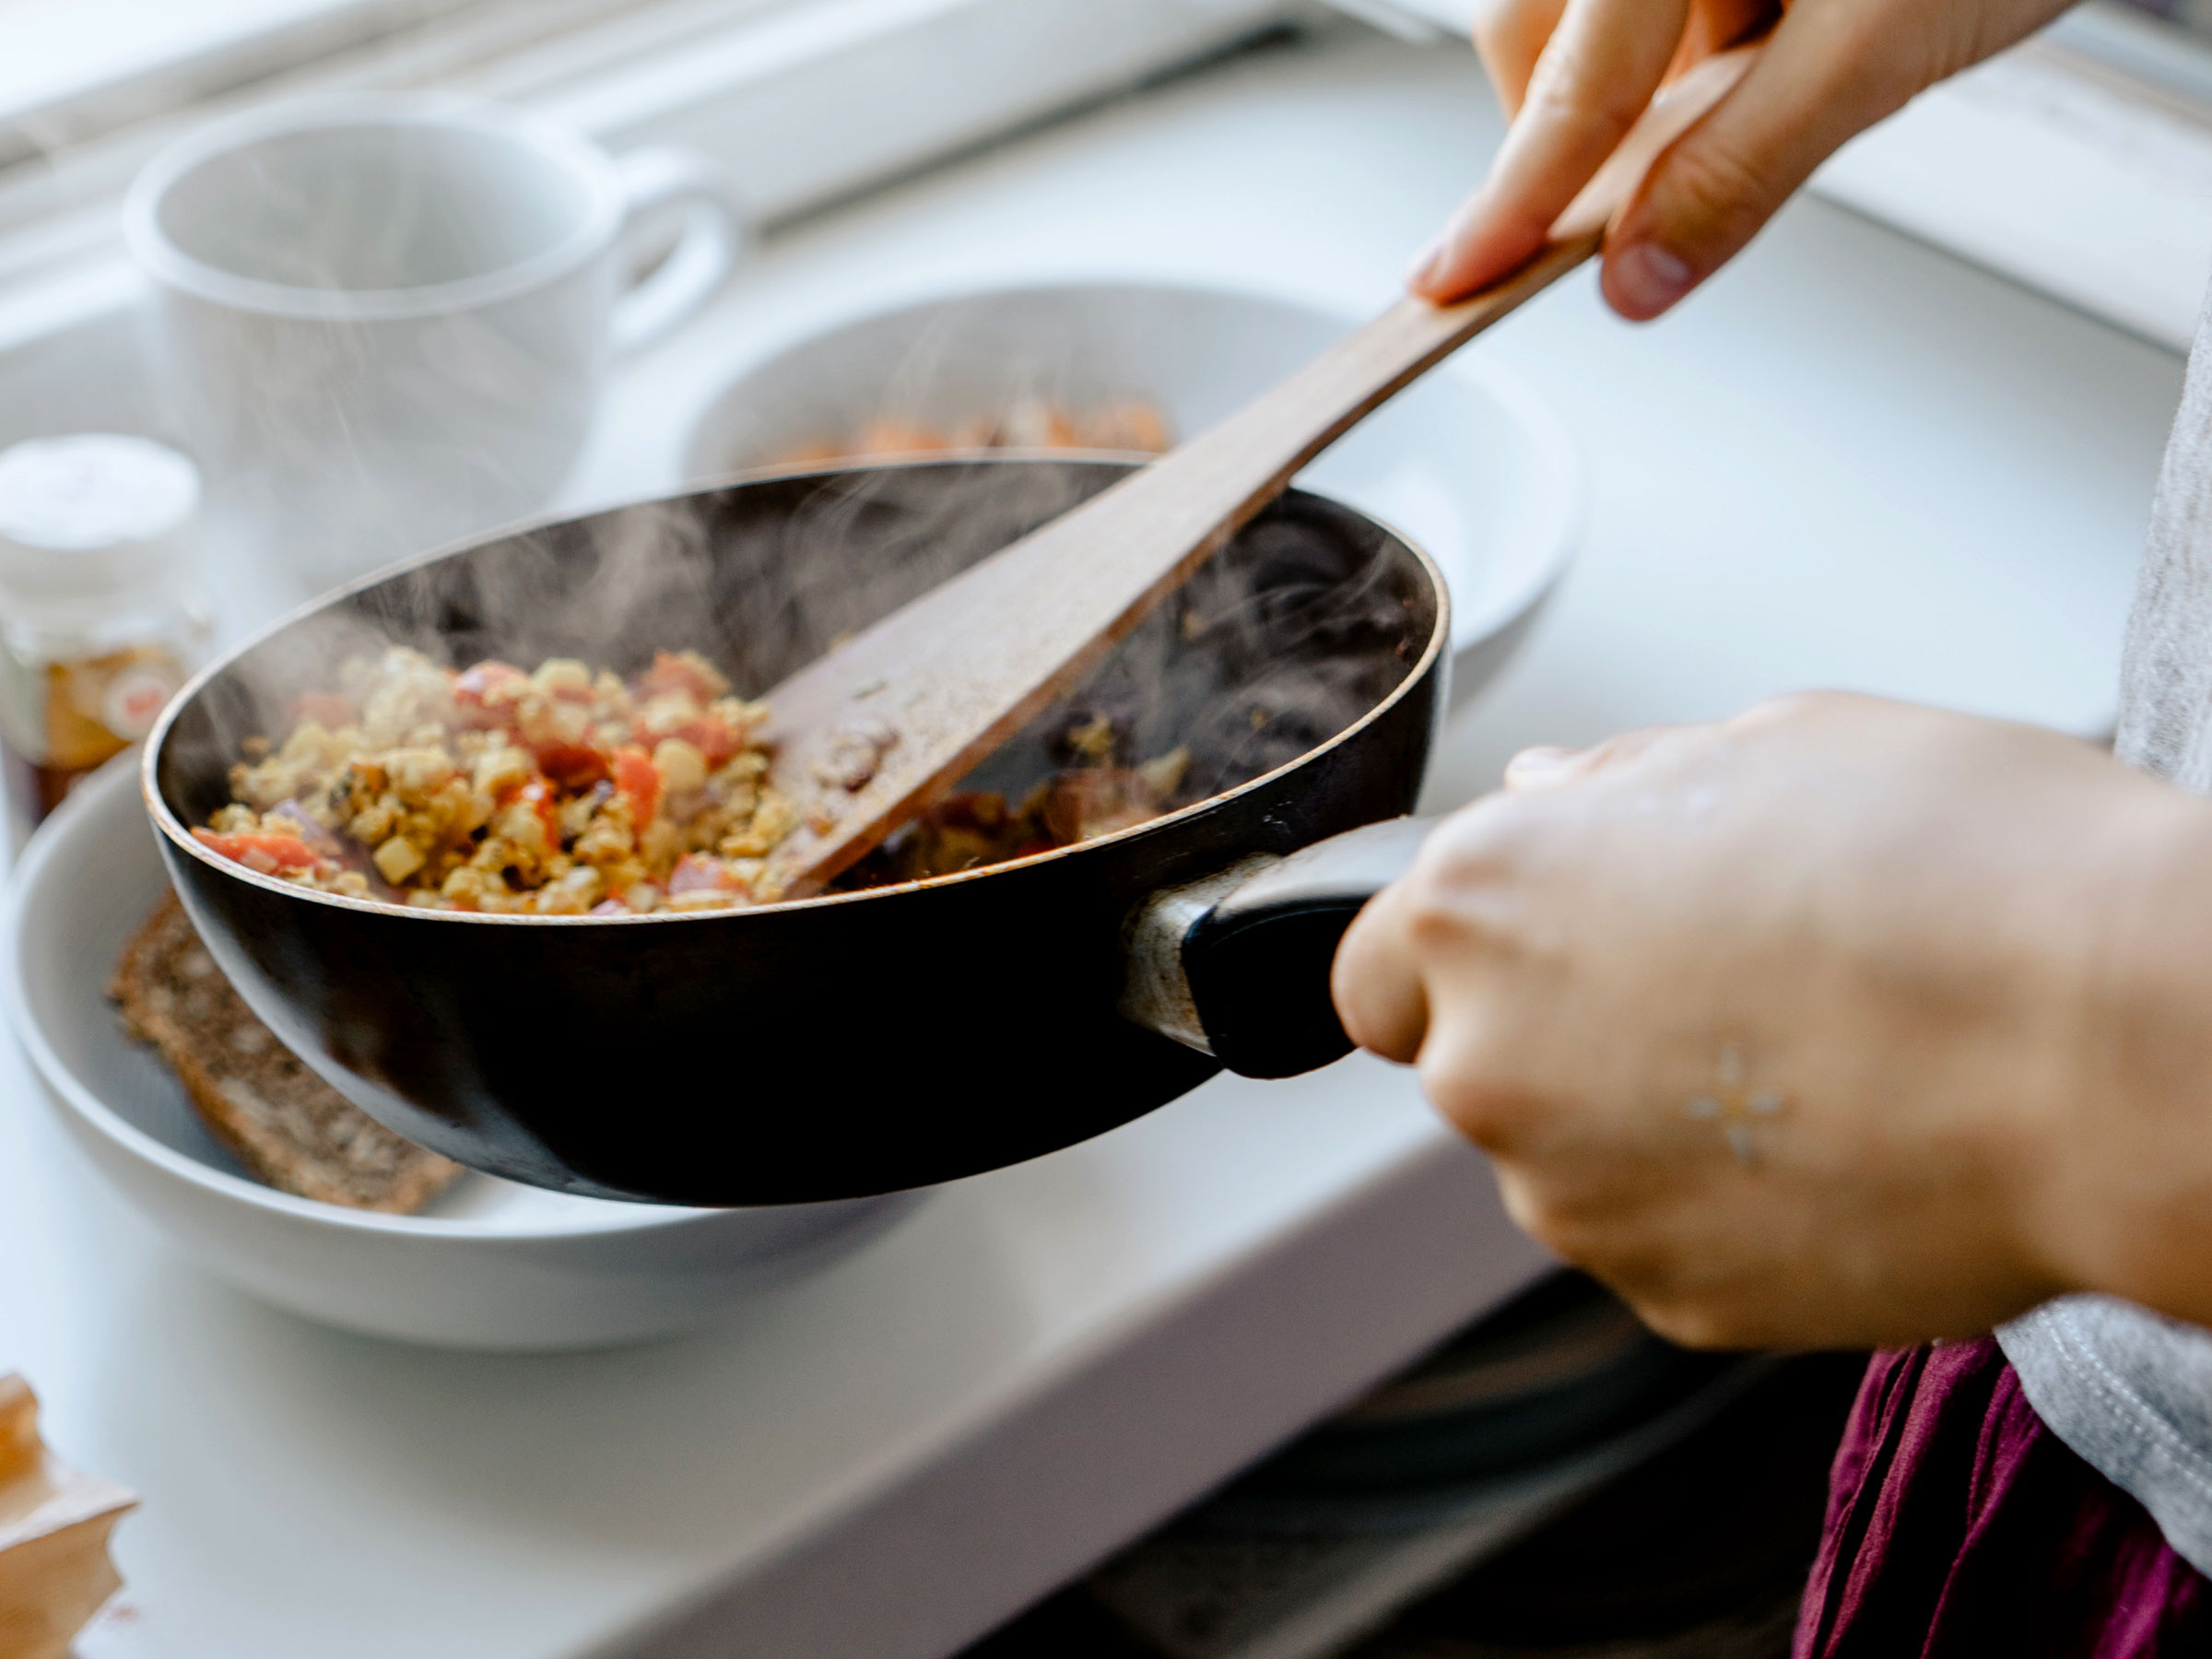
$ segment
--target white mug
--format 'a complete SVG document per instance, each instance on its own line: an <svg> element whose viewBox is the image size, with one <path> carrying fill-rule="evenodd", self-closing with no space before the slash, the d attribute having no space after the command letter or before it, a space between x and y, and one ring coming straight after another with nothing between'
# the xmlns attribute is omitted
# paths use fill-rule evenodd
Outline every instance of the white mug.
<svg viewBox="0 0 2212 1659"><path fill-rule="evenodd" d="M712 166L688 152L655 147L612 159L577 135L505 108L405 96L350 96L252 114L202 130L163 151L137 177L124 204L125 240L153 288L153 346L178 435L205 463L215 534L257 545L288 602L399 558L532 512L547 503L581 450L613 355L646 344L698 308L721 287L743 246L743 211ZM630 278L640 215L680 206L685 218L675 245L642 281Z"/></svg>

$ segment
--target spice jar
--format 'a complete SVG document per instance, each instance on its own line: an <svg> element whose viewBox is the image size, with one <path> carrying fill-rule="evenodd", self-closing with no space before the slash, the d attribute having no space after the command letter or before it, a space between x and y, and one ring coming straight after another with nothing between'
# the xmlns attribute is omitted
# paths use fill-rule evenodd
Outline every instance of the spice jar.
<svg viewBox="0 0 2212 1659"><path fill-rule="evenodd" d="M190 531L199 499L198 471L182 454L143 438L89 434L27 441L0 453L0 739L12 836L17 845L63 798L76 781L145 736L169 700L206 653L212 633L210 614L197 586Z"/></svg>

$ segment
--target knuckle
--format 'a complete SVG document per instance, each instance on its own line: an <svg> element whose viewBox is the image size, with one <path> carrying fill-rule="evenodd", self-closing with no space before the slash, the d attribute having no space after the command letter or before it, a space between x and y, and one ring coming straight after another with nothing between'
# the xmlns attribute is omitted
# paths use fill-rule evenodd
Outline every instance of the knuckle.
<svg viewBox="0 0 2212 1659"><path fill-rule="evenodd" d="M1781 192L1781 182L1771 166L1733 146L1708 140L1700 142L1694 135L1668 154L1649 189L1656 217L1676 229L1669 245L1681 246L1686 241L1702 250L1747 240Z"/></svg>
<svg viewBox="0 0 2212 1659"><path fill-rule="evenodd" d="M1618 1290L1623 1282L1635 1277L1629 1248L1623 1241L1617 1219L1576 1199L1555 1179L1531 1174L1526 1166L1518 1166L1512 1178L1500 1173L1500 1194L1509 1217L1520 1229L1567 1263L1592 1274Z"/></svg>
<svg viewBox="0 0 2212 1659"><path fill-rule="evenodd" d="M1642 112L1643 100L1636 98L1632 87L1618 76L1593 73L1570 36L1559 31L1551 37L1537 58L1528 91L1527 112L1547 124L1577 130L1601 129L1620 132L1631 125Z"/></svg>
<svg viewBox="0 0 2212 1659"><path fill-rule="evenodd" d="M1501 1167L1497 1173L1500 1201L1509 1219L1523 1232L1545 1246L1566 1262L1580 1266L1588 1265L1571 1246L1575 1242L1542 1183L1520 1169Z"/></svg>
<svg viewBox="0 0 2212 1659"><path fill-rule="evenodd" d="M1530 1100L1508 1069L1502 1046L1479 1033L1467 1030L1465 1022L1435 1031L1418 1057L1418 1071L1424 1091L1437 1110L1466 1137L1490 1151L1509 1155L1521 1138Z"/></svg>
<svg viewBox="0 0 2212 1659"><path fill-rule="evenodd" d="M1417 952L1429 955L1464 948L1470 941L1471 919L1435 879L1419 879L1408 890L1403 914L1404 933Z"/></svg>
<svg viewBox="0 0 2212 1659"><path fill-rule="evenodd" d="M1448 978L1463 986L1482 982L1500 961L1521 956L1529 946L1528 933L1534 915L1526 881L1514 872L1525 873L1524 861L1501 859L1481 854L1441 855L1434 865L1408 876L1399 912L1401 935L1418 959L1448 969Z"/></svg>
<svg viewBox="0 0 2212 1659"><path fill-rule="evenodd" d="M1757 1334L1731 1311L1698 1300L1660 1298L1644 1300L1630 1296L1626 1299L1638 1316L1651 1330L1678 1347L1697 1350L1727 1350L1757 1346Z"/></svg>
<svg viewBox="0 0 2212 1659"><path fill-rule="evenodd" d="M1802 8L1796 27L1819 31L1822 61L1832 68L1828 101L1840 112L1848 112L1855 121L1869 122L1895 110L1924 88L1986 54L1985 51L1971 49L1963 55L1926 48L1945 30L1918 31L1909 49L1900 51L1895 19L1885 6L1825 5Z"/></svg>
<svg viewBox="0 0 2212 1659"><path fill-rule="evenodd" d="M1479 870L1466 867L1468 863L1447 849L1433 855L1427 853L1404 878L1398 902L1401 926L1407 939L1419 948L1441 949L1460 947L1473 929L1473 920L1464 900L1465 889L1480 878Z"/></svg>
<svg viewBox="0 0 2212 1659"><path fill-rule="evenodd" d="M1715 1347L1713 1323L1709 1313L1698 1306L1660 1298L1641 1297L1631 1293L1623 1296L1632 1310L1647 1327L1677 1347L1698 1349Z"/></svg>
<svg viewBox="0 0 2212 1659"><path fill-rule="evenodd" d="M1610 737L1589 751L1584 769L1587 773L1612 768L1639 758L1667 742L1686 728L1662 725L1631 729Z"/></svg>
<svg viewBox="0 0 2212 1659"><path fill-rule="evenodd" d="M1495 794L1454 813L1429 837L1415 862L1410 877L1423 887L1440 893L1510 877L1516 852L1513 829L1526 810L1523 804Z"/></svg>
<svg viewBox="0 0 2212 1659"><path fill-rule="evenodd" d="M1831 694L1815 691L1793 691L1764 699L1745 712L1741 718L1745 724L1762 725L1787 725L1798 724L1816 718L1825 711Z"/></svg>
<svg viewBox="0 0 2212 1659"><path fill-rule="evenodd" d="M1798 718L1818 713L1833 706L1841 700L1841 694L1820 690L1797 690L1781 694L1765 700L1760 706L1778 718Z"/></svg>
<svg viewBox="0 0 2212 1659"><path fill-rule="evenodd" d="M1486 57L1492 56L1519 45L1525 37L1528 14L1535 9L1526 0L1479 0L1473 12L1471 29L1475 45Z"/></svg>
<svg viewBox="0 0 2212 1659"><path fill-rule="evenodd" d="M1737 717L1746 725L1791 727L1828 723L1849 716L1865 707L1868 700L1853 693L1830 690L1797 690L1766 698Z"/></svg>

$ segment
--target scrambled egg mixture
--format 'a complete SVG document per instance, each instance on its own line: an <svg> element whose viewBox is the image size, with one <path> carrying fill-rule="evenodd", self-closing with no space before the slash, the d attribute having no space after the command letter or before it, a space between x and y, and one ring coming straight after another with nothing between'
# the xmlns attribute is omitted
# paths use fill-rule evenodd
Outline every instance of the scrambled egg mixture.
<svg viewBox="0 0 2212 1659"><path fill-rule="evenodd" d="M259 872L326 891L440 909L551 915L708 910L774 897L758 890L767 855L799 821L796 807L767 782L769 755L752 742L770 710L730 695L729 682L696 652L664 653L630 681L571 659L549 659L530 672L493 660L456 672L403 647L347 666L341 691L302 697L281 745L250 739L229 777L233 800L194 834L212 850Z"/></svg>

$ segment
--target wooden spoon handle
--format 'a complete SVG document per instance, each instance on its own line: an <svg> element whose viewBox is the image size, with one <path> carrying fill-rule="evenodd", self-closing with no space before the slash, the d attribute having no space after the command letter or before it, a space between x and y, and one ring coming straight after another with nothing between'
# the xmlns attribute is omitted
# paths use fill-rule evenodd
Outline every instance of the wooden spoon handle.
<svg viewBox="0 0 2212 1659"><path fill-rule="evenodd" d="M1453 351L1592 256L1653 159L1740 79L1755 47L1708 59L1664 92L1555 225L1550 241L1531 261L1489 288L1449 307L1406 298L1215 428L874 625L771 691L775 783L800 804L805 822L772 854L761 885L762 896L802 897L818 889L934 800L1057 697L1075 687L1140 619L1280 492L1293 474L1373 408Z"/></svg>

